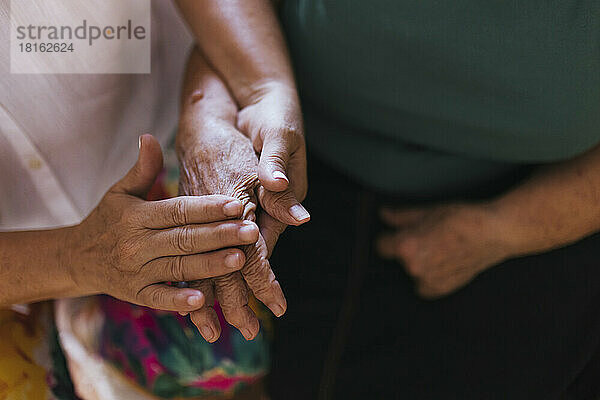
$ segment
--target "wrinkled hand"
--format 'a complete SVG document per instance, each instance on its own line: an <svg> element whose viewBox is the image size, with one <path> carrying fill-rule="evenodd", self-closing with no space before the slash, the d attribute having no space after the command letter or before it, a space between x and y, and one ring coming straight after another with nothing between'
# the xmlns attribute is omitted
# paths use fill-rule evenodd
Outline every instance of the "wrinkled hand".
<svg viewBox="0 0 600 400"><path fill-rule="evenodd" d="M152 136L146 134L140 138L140 151L138 161L125 177L110 189L96 208L82 223L74 228L72 251L69 256L70 276L83 293L106 293L123 300L158 309L175 311L200 309L206 299L199 290L169 286L164 282L200 279L226 274L240 269L245 261L245 255L236 246L253 243L257 240L258 234L256 227L249 229L241 219L243 209L239 200L226 196L182 197L160 201L143 201L162 167L162 156L160 146Z"/></svg>
<svg viewBox="0 0 600 400"><path fill-rule="evenodd" d="M266 82L256 87L247 104L239 112L237 118L237 128L251 139L255 152L259 154L258 176L261 186L257 189L261 206L269 213L258 220L270 254L280 233L289 225L300 225L311 219L309 214L300 203L305 197L307 192L306 153L301 112L299 102L295 88L279 82Z"/></svg>
<svg viewBox="0 0 600 400"><path fill-rule="evenodd" d="M426 208L403 210L382 209L381 216L384 222L395 228L395 232L381 236L377 242L379 254L386 258L395 259L403 265L409 275L415 279L417 291L424 298L434 298L446 295L466 285L481 272L505 259L509 256L509 251L495 236L496 230L492 211L482 204L454 204Z"/></svg>
<svg viewBox="0 0 600 400"><path fill-rule="evenodd" d="M180 192L187 195L216 194L225 194L239 199L244 206L243 218L249 221L255 221L257 213L257 202L256 190L259 184L257 174L258 160L250 142L246 137L236 130L231 122L220 121L200 129L211 129L212 143L204 143L193 149L187 148L184 157L180 157L181 172L180 181ZM190 283L190 287L201 289L207 300L203 308L190 314L192 320L207 341L214 342L220 336L221 328L216 314L212 306L216 295L227 322L238 328L244 337L249 340L255 337L259 330L259 323L253 312L248 306L248 293L247 288L277 316L283 315L287 307L287 303L268 261L268 251L263 236L259 235L256 243L243 247L246 257L246 262L240 273L236 272L212 279ZM184 125L179 129L199 129ZM258 219L265 213L258 211Z"/></svg>

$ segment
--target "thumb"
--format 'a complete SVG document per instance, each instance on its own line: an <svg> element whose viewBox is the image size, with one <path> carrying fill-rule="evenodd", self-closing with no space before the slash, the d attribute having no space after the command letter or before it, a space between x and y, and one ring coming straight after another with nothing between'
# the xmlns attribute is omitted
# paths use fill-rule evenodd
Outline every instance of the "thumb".
<svg viewBox="0 0 600 400"><path fill-rule="evenodd" d="M310 215L306 209L299 202L291 190L286 190L279 192L268 191L262 185L258 187L257 191L259 202L263 209L270 215L277 220L287 225L293 225L297 226L309 221L310 219Z"/></svg>
<svg viewBox="0 0 600 400"><path fill-rule="evenodd" d="M136 164L130 170L113 188L114 191L130 194L141 198L145 198L155 181L162 168L163 162L162 153L160 145L152 135L146 134L139 137L139 154Z"/></svg>
<svg viewBox="0 0 600 400"><path fill-rule="evenodd" d="M261 185L270 191L279 192L288 188L289 184L289 180L286 174L286 170L290 155L290 139L280 134L272 134L264 138L258 169L258 174Z"/></svg>

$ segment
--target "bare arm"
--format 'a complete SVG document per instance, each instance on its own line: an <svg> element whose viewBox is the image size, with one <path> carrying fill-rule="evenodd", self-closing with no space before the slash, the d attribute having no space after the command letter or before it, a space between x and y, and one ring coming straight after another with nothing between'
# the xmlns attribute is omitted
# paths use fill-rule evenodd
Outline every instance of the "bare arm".
<svg viewBox="0 0 600 400"><path fill-rule="evenodd" d="M65 248L69 247L69 239L71 228L63 228L54 230L0 233L0 307L5 307L11 304L37 301L46 299L77 296L84 294L78 288L68 272Z"/></svg>
<svg viewBox="0 0 600 400"><path fill-rule="evenodd" d="M496 199L475 203L459 203L407 210L383 210L382 219L397 230L381 237L378 242L380 254L386 257L397 259L415 280L420 294L426 297L436 297L446 295L465 285L481 272L506 259L539 253L567 245L600 230L600 145L571 160L541 167L527 180Z"/></svg>
<svg viewBox="0 0 600 400"><path fill-rule="evenodd" d="M529 180L491 203L492 212L497 216L499 226L512 256L542 252L574 242L600 229L600 146L597 146L584 154L571 160L540 168Z"/></svg>
<svg viewBox="0 0 600 400"><path fill-rule="evenodd" d="M294 79L285 44L272 2L268 0L176 0L195 37L200 48L214 68L224 79L241 108L251 103L256 91L260 85L275 81L294 87Z"/></svg>

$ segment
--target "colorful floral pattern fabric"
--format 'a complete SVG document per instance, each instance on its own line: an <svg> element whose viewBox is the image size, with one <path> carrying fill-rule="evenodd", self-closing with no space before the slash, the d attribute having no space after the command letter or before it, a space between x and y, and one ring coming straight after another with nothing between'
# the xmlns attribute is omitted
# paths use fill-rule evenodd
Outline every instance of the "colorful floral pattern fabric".
<svg viewBox="0 0 600 400"><path fill-rule="evenodd" d="M105 359L110 361L135 382L160 397L171 398L193 397L212 394L232 394L264 376L268 370L269 358L265 328L253 341L247 342L238 331L230 327L219 313L223 330L221 337L216 343L210 344L201 337L196 327L190 322L189 317L183 317L176 313L155 311L147 308L124 303L109 297L102 297L100 306L106 317L100 340L101 354ZM262 310L254 300L252 308L260 314Z"/></svg>

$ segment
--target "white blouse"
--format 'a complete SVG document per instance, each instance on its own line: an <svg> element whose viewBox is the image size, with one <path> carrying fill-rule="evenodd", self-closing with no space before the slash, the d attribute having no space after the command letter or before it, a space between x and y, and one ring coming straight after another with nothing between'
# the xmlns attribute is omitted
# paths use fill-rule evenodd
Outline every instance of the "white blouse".
<svg viewBox="0 0 600 400"><path fill-rule="evenodd" d="M9 0L0 0L0 231L59 227L79 223L96 206L108 188L125 174L136 161L139 134L152 133L164 146L174 132L176 127L180 87L185 63L192 39L171 1L152 0L151 47L151 74L11 74L9 52Z"/></svg>

